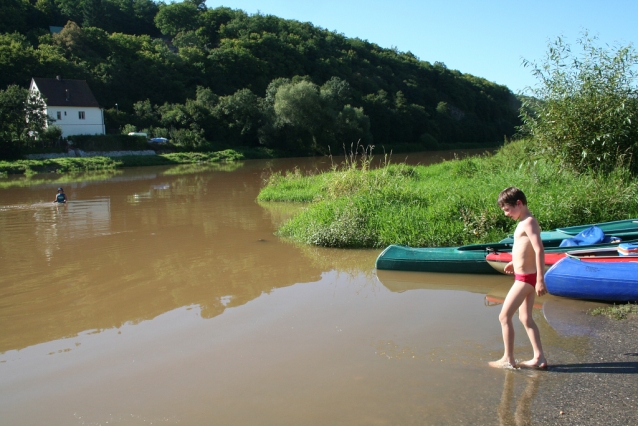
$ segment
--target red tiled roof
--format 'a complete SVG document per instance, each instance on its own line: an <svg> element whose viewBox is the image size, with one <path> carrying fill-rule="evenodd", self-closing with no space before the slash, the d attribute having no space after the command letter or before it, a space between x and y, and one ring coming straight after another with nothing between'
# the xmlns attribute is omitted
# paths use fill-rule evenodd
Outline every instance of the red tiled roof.
<svg viewBox="0 0 638 426"><path fill-rule="evenodd" d="M77 80L50 78L37 78L33 77L32 81L46 100L47 106L69 106L92 107L99 107L99 103L91 91L85 80Z"/></svg>

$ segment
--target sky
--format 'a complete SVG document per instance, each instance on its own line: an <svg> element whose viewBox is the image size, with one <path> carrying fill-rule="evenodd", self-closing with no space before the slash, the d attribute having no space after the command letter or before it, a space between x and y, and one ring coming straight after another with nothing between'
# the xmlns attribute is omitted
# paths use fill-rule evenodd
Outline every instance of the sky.
<svg viewBox="0 0 638 426"><path fill-rule="evenodd" d="M259 13L304 22L354 38L359 38L386 48L395 48L403 52L410 51L421 60L431 62L443 62L448 68L471 74L508 87L515 93L526 93L527 87L534 87L538 82L529 69L522 66L522 60L541 62L546 54L548 43L560 36L575 48L584 30L599 38L599 45L625 45L638 43L638 0L462 0L324 0L320 1L298 0L207 0L206 5L210 8L222 6L243 10L249 14Z"/></svg>

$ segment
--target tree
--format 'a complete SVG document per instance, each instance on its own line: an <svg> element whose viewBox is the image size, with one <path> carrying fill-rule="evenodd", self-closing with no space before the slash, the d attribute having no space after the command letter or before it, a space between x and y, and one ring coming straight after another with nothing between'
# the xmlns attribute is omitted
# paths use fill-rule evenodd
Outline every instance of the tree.
<svg viewBox="0 0 638 426"><path fill-rule="evenodd" d="M22 0L0 0L0 26L2 33L9 33L15 31L24 32L27 27L26 23L29 13L30 5L28 1Z"/></svg>
<svg viewBox="0 0 638 426"><path fill-rule="evenodd" d="M317 150L319 133L322 128L322 114L319 91L319 87L310 82L302 80L296 83L286 84L279 87L275 96L274 110L276 115L276 119L275 123L276 127L292 127L299 136L298 141L298 147L302 150Z"/></svg>
<svg viewBox="0 0 638 426"><path fill-rule="evenodd" d="M628 167L634 171L638 171L638 91L635 84L638 56L632 46L602 48L595 45L597 38L585 34L577 41L582 52L579 56L573 53L570 46L561 38L549 43L546 57L541 64L525 60L524 65L531 68L533 73L539 80L539 84L532 92L536 99L528 98L521 109L521 116L524 123L520 130L536 140L542 152L558 158L564 165L580 171L590 170L608 172L620 165Z"/></svg>
<svg viewBox="0 0 638 426"><path fill-rule="evenodd" d="M90 26L95 27L99 27L102 22L102 18L104 14L104 9L101 0L82 0L82 8L83 26L87 27Z"/></svg>
<svg viewBox="0 0 638 426"><path fill-rule="evenodd" d="M28 145L36 137L43 132L48 122L48 118L44 111L44 104L42 99L27 90L15 85L11 85L5 90L0 90L0 143L2 146L2 151L11 151L15 148L19 149L24 146ZM6 148L11 146L11 150Z"/></svg>
<svg viewBox="0 0 638 426"><path fill-rule="evenodd" d="M81 21L82 15L82 0L54 0L62 14L68 18L74 21Z"/></svg>
<svg viewBox="0 0 638 426"><path fill-rule="evenodd" d="M174 36L178 33L184 31L194 31L200 26L199 19L201 12L197 5L190 2L185 2L181 3L174 3L167 5L161 6L159 11L155 17L155 23L162 33L167 35Z"/></svg>
<svg viewBox="0 0 638 426"><path fill-rule="evenodd" d="M228 135L228 140L243 145L257 145L257 131L260 124L261 114L257 96L248 89L241 89L233 94L219 98L219 102L215 109L215 116L226 124Z"/></svg>
<svg viewBox="0 0 638 426"><path fill-rule="evenodd" d="M62 20L60 12L57 6L53 0L37 0L34 5L34 7L39 13L39 25L45 28L49 25L60 24Z"/></svg>
<svg viewBox="0 0 638 426"><path fill-rule="evenodd" d="M136 117L136 123L139 127L143 128L147 128L153 125L157 125L158 121L155 113L149 99L145 99L147 100L137 102L133 104L133 110Z"/></svg>
<svg viewBox="0 0 638 426"><path fill-rule="evenodd" d="M370 120L364 113L363 108L356 108L349 105L345 105L337 117L337 131L335 143L333 143L332 148L338 148L339 144L347 146L350 144L358 142L365 146L372 142L372 137L370 131Z"/></svg>

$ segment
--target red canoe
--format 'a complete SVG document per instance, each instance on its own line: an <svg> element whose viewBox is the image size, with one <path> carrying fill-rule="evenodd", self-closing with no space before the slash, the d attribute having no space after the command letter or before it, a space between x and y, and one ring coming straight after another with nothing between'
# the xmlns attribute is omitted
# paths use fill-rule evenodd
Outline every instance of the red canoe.
<svg viewBox="0 0 638 426"><path fill-rule="evenodd" d="M590 262L638 262L638 256L628 256L620 255L617 249L606 248L604 249L580 250L576 250L565 252L545 252L545 271L563 258L567 256L577 257L583 261ZM504 274L504 268L512 259L511 252L497 252L486 255L487 262L497 271Z"/></svg>

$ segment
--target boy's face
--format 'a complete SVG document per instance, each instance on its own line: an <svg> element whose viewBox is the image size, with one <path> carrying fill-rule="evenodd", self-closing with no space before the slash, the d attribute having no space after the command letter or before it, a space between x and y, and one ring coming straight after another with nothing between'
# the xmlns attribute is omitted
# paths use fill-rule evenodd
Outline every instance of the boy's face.
<svg viewBox="0 0 638 426"><path fill-rule="evenodd" d="M523 203L519 200L518 199L515 205L506 204L501 207L506 217L510 217L514 220L518 220L518 217L519 219L521 212L522 204Z"/></svg>

